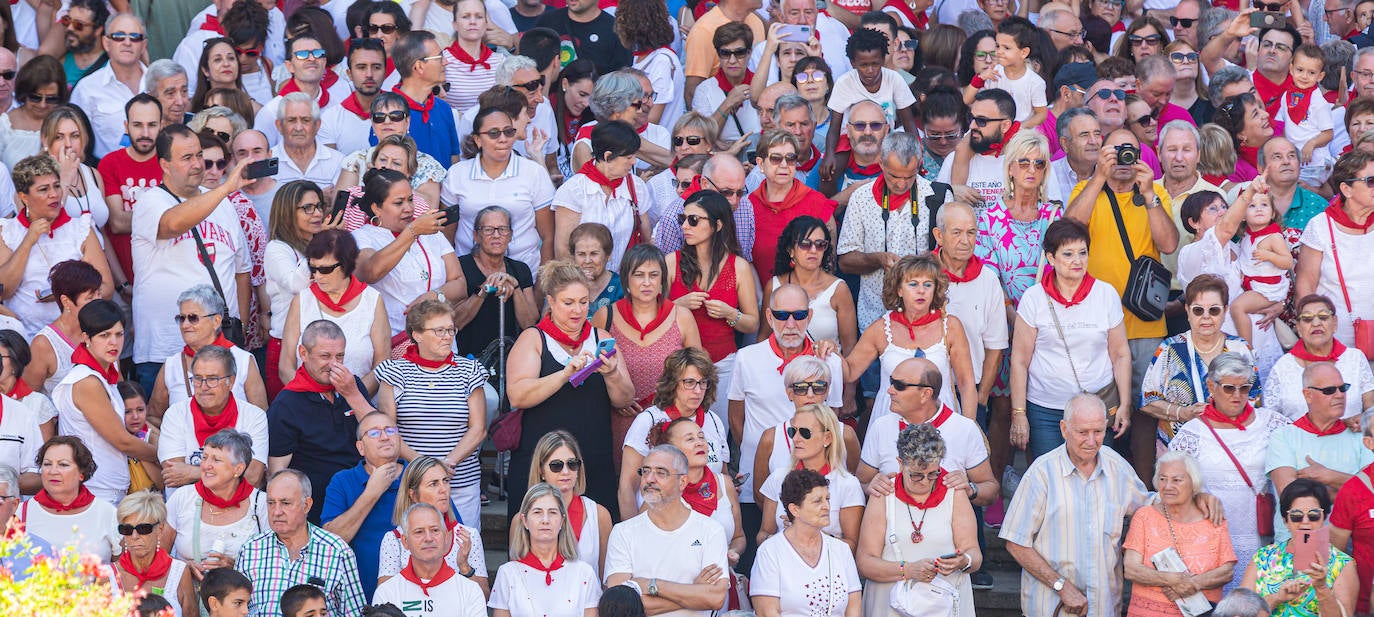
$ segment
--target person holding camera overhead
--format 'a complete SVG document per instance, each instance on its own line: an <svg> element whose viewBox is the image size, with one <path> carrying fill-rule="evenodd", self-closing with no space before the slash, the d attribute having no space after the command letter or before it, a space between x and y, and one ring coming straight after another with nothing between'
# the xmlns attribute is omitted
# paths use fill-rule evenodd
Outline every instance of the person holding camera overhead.
<svg viewBox="0 0 1374 617"><path fill-rule="evenodd" d="M1163 186L1154 181L1154 173L1140 158L1140 147L1136 137L1128 130L1120 129L1107 136L1101 149L1093 176L1072 194L1064 216L1086 224L1093 244L1088 261L1088 274L1113 286L1123 296L1124 320L1131 360L1131 401L1138 400L1141 382L1156 349L1168 330L1161 314L1151 314L1152 306L1142 306L1125 294L1133 271L1132 264L1147 257L1158 262L1161 254L1172 253L1178 248L1179 233L1172 220L1170 199ZM1142 480L1152 477L1155 455L1156 419L1138 411L1133 411L1131 443L1135 469Z"/></svg>

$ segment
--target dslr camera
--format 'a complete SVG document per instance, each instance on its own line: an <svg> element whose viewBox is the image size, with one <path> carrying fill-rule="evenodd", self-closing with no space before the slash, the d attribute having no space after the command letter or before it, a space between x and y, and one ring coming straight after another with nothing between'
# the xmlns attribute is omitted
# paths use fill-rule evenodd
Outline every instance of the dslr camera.
<svg viewBox="0 0 1374 617"><path fill-rule="evenodd" d="M1140 159L1140 150L1138 146L1131 144L1122 144L1115 146L1116 154L1116 164L1120 166L1134 166Z"/></svg>

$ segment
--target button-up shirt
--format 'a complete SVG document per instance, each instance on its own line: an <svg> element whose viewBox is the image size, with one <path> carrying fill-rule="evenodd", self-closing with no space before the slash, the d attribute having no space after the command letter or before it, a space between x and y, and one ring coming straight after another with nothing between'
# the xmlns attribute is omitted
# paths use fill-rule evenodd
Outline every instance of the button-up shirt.
<svg viewBox="0 0 1374 617"><path fill-rule="evenodd" d="M94 153L98 159L123 146L120 142L125 135L125 104L137 94L115 76L113 66L108 64L79 81L69 97L71 105L84 110L89 117L95 139ZM147 68L140 64L139 84Z"/></svg>
<svg viewBox="0 0 1374 617"><path fill-rule="evenodd" d="M655 245L666 254L683 249L685 241L681 226L677 219L678 215L684 212L685 200L675 195L672 203L662 205L658 220L653 232ZM733 216L742 255L751 255L755 239L753 209L747 201L747 196L741 196L742 204L734 209Z"/></svg>
<svg viewBox="0 0 1374 617"><path fill-rule="evenodd" d="M1128 462L1109 448L1101 447L1096 468L1085 478L1067 455L1066 446L1061 446L1034 461L1026 472L1010 505L1000 535L1004 540L1034 549L1064 580L1081 590L1087 598L1087 617L1120 616L1123 580L1121 544L1124 518L1154 499ZM1047 616L1052 614L1059 602L1058 594L1048 585L1023 570L1021 577L1021 608L1025 615Z"/></svg>
<svg viewBox="0 0 1374 617"><path fill-rule="evenodd" d="M280 143L272 148L272 153L279 161L279 173L276 177L277 182L282 184L296 180L308 180L322 187L332 187L336 183L341 171L344 157L339 151L319 143L316 144L314 156L305 169L301 169L286 151L284 143Z"/></svg>
<svg viewBox="0 0 1374 617"><path fill-rule="evenodd" d="M325 594L329 615L359 616L367 603L360 584L355 556L349 546L339 536L307 523L309 538L298 559L292 559L289 550L273 531L265 531L251 538L241 547L235 567L252 581L253 592L249 604L249 615L256 617L273 617L281 614L280 599L283 592L298 584L316 584Z"/></svg>
<svg viewBox="0 0 1374 617"><path fill-rule="evenodd" d="M873 180L858 186L852 194L841 225L836 254L842 256L849 253L870 253L891 252L899 257L922 253L932 248L928 244L928 231L933 224L924 200L934 194L931 184L924 178L918 177L913 187L910 205L884 216L884 208L873 195ZM881 317L885 311L882 299L883 280L886 270L879 268L860 276L860 287L857 305L860 332ZM913 227L913 209L920 228Z"/></svg>

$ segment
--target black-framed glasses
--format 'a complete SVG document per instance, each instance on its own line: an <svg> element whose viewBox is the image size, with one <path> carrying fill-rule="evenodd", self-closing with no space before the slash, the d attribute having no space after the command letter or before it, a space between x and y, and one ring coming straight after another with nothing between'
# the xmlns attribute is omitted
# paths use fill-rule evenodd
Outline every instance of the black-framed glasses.
<svg viewBox="0 0 1374 617"><path fill-rule="evenodd" d="M44 95L36 93L30 93L26 95L27 103L35 105L55 105L61 103L60 95Z"/></svg>
<svg viewBox="0 0 1374 617"><path fill-rule="evenodd" d="M1295 523L1301 523L1305 517L1307 522L1318 522L1324 519L1324 510L1319 508L1304 511L1297 509L1289 510L1286 514L1289 521Z"/></svg>
<svg viewBox="0 0 1374 617"><path fill-rule="evenodd" d="M830 246L830 241L826 239L821 239L813 240L808 238L799 240L796 245L800 249L808 251L813 250L825 252Z"/></svg>
<svg viewBox="0 0 1374 617"><path fill-rule="evenodd" d="M705 390L711 385L712 381L708 379L700 379L684 378L679 381L680 385L687 390Z"/></svg>
<svg viewBox="0 0 1374 617"><path fill-rule="evenodd" d="M913 383L907 382L891 377L888 380L892 388L899 392L903 392L912 387L934 389L934 387L928 384L920 383Z"/></svg>
<svg viewBox="0 0 1374 617"><path fill-rule="evenodd" d="M1247 396L1252 389L1252 385L1248 383L1244 384L1217 384L1217 388L1223 393L1228 396L1234 396L1239 393L1240 395Z"/></svg>
<svg viewBox="0 0 1374 617"><path fill-rule="evenodd" d="M697 215L693 214L678 214L677 218L679 226L685 224L691 227L695 227L705 221L709 220L708 216Z"/></svg>
<svg viewBox="0 0 1374 617"><path fill-rule="evenodd" d="M1086 35L1086 31L1081 29L1076 31L1071 32L1052 29L1048 29L1049 32L1055 33L1075 41L1081 41Z"/></svg>
<svg viewBox="0 0 1374 617"><path fill-rule="evenodd" d="M802 427L788 426L786 432L789 439L795 439L797 435L800 435L803 440L810 440L814 436L816 432L809 428Z"/></svg>
<svg viewBox="0 0 1374 617"><path fill-rule="evenodd" d="M302 203L297 206L298 209L308 214L317 214L315 213L324 214L327 210L327 206L321 202L314 202L312 203Z"/></svg>
<svg viewBox="0 0 1374 617"><path fill-rule="evenodd" d="M368 438L373 440L380 439L383 435L390 436L395 436L399 434L399 429L395 426L387 426L389 427L369 429L362 434Z"/></svg>
<svg viewBox="0 0 1374 617"><path fill-rule="evenodd" d="M327 275L332 273L342 265L341 263L333 263L335 264L317 266L313 265L308 265L308 270L313 274Z"/></svg>
<svg viewBox="0 0 1374 617"><path fill-rule="evenodd" d="M767 156L767 160L773 165L781 165L785 163L789 165L796 165L798 161L798 156L794 153L780 154L782 153L771 153Z"/></svg>
<svg viewBox="0 0 1374 617"><path fill-rule="evenodd" d="M1308 324L1314 321L1328 321L1335 316L1332 312L1323 310L1315 313L1302 313L1297 316L1298 321Z"/></svg>
<svg viewBox="0 0 1374 617"><path fill-rule="evenodd" d="M208 158L204 160L206 170L212 169L216 169L223 172L229 166L229 159L225 158L212 160Z"/></svg>
<svg viewBox="0 0 1374 617"><path fill-rule="evenodd" d="M409 111L401 110L386 112L373 112L371 118L373 123L380 124L386 122L402 122L409 118Z"/></svg>
<svg viewBox="0 0 1374 617"><path fill-rule="evenodd" d="M143 523L135 525L123 524L122 523L117 526L118 533L122 536L130 536L136 533L145 536L152 534L159 523Z"/></svg>
<svg viewBox="0 0 1374 617"><path fill-rule="evenodd" d="M829 382L824 380L816 380L809 382L800 382L794 383L789 386L794 395L802 396L805 395L822 395L828 393Z"/></svg>
<svg viewBox="0 0 1374 617"><path fill-rule="evenodd" d="M197 376L193 375L190 380L194 386L200 387L215 388L228 380L232 376Z"/></svg>
<svg viewBox="0 0 1374 617"><path fill-rule="evenodd" d="M1205 307L1195 304L1189 306L1189 310L1194 317L1201 317L1205 314L1215 318L1221 316L1224 309L1220 306L1213 306Z"/></svg>
<svg viewBox="0 0 1374 617"><path fill-rule="evenodd" d="M984 128L993 122L998 122L1007 120L1010 118L1002 117L996 117L974 116L971 119L976 126L980 128Z"/></svg>
<svg viewBox="0 0 1374 617"><path fill-rule="evenodd" d="M1285 12L1285 3L1268 3L1255 0L1252 2L1252 6L1257 9L1270 12Z"/></svg>
<svg viewBox="0 0 1374 617"><path fill-rule="evenodd" d="M555 473L561 473L565 467L570 471L576 472L580 470L582 466L582 461L577 458L571 458L567 459L552 459L548 461L547 465L550 470Z"/></svg>
<svg viewBox="0 0 1374 617"><path fill-rule="evenodd" d="M1143 127L1148 127L1154 124L1156 120L1153 114L1147 114L1129 121Z"/></svg>
<svg viewBox="0 0 1374 617"><path fill-rule="evenodd" d="M1162 35L1156 34L1153 34L1144 36L1132 35L1128 37L1128 41L1132 46L1136 46L1144 44L1157 45L1161 43L1163 39Z"/></svg>
<svg viewBox="0 0 1374 617"><path fill-rule="evenodd" d="M536 79L523 83L511 84L513 87L522 89L528 92L533 92L543 88L546 82L545 76L541 76Z"/></svg>
<svg viewBox="0 0 1374 617"><path fill-rule="evenodd" d="M1331 396L1338 392L1345 393L1351 388L1351 384L1347 383L1343 383L1338 385L1320 387L1314 386L1307 386L1306 389L1312 390L1320 393L1326 396Z"/></svg>
<svg viewBox="0 0 1374 617"><path fill-rule="evenodd" d="M1282 43L1278 43L1271 40L1261 41L1259 48L1262 50L1274 50L1283 53L1291 53L1293 50L1292 46Z"/></svg>
<svg viewBox="0 0 1374 617"><path fill-rule="evenodd" d="M0 71L0 79L4 79L6 81L10 81L14 79L18 72L14 70L7 70L5 71Z"/></svg>
<svg viewBox="0 0 1374 617"><path fill-rule="evenodd" d="M206 131L214 135L223 141L228 145L231 141L231 135L227 132L214 130L206 128L202 131Z"/></svg>
<svg viewBox="0 0 1374 617"><path fill-rule="evenodd" d="M1353 10L1350 8L1337 8L1339 9L1328 10L1324 9L1324 16L1329 16L1334 13L1339 13Z"/></svg>
<svg viewBox="0 0 1374 617"><path fill-rule="evenodd" d="M802 321L806 319L810 316L810 308L793 311L770 309L769 311L772 317L779 322L785 322L791 319L798 321Z"/></svg>
<svg viewBox="0 0 1374 617"><path fill-rule="evenodd" d="M742 198L747 194L747 190L743 188L735 189L725 188L719 187L715 181L708 177L703 175L701 177L704 182L709 182L713 190L715 190L728 199L733 198Z"/></svg>
<svg viewBox="0 0 1374 617"><path fill-rule="evenodd" d="M367 29L370 34L375 35L379 33L389 35L393 34L398 31L398 27L394 22L389 24L368 24Z"/></svg>
<svg viewBox="0 0 1374 617"><path fill-rule="evenodd" d="M849 124L852 128L861 133L866 132L878 132L887 127L887 123L884 121L870 121L866 122L860 121L851 121Z"/></svg>
<svg viewBox="0 0 1374 617"><path fill-rule="evenodd" d="M1170 16L1168 20L1171 27L1176 28L1182 27L1185 28L1191 28L1200 20L1197 18L1181 18Z"/></svg>
<svg viewBox="0 0 1374 617"><path fill-rule="evenodd" d="M1200 55L1196 52L1172 52L1168 55L1171 61L1178 64L1190 63L1194 63L1198 62Z"/></svg>
<svg viewBox="0 0 1374 617"><path fill-rule="evenodd" d="M1103 89L1095 92L1093 96L1105 101L1114 98L1118 100L1124 101L1128 93L1123 89Z"/></svg>
<svg viewBox="0 0 1374 617"><path fill-rule="evenodd" d="M1343 181L1342 184L1351 184L1362 183L1369 188L1374 188L1374 175L1357 178L1353 178Z"/></svg>
<svg viewBox="0 0 1374 617"><path fill-rule="evenodd" d="M507 127L503 129L498 129L494 128L480 132L490 139L498 139L502 137L509 139L514 138L518 131L513 127Z"/></svg>
<svg viewBox="0 0 1374 617"><path fill-rule="evenodd" d="M691 146L697 146L701 144L705 141L705 137L694 135L688 136L674 136L672 139L672 143L674 147L681 147L685 144Z"/></svg>
<svg viewBox="0 0 1374 617"><path fill-rule="evenodd" d="M106 37L116 42L125 42L126 40L133 43L143 42L148 37L143 33L120 32L107 33Z"/></svg>
<svg viewBox="0 0 1374 617"><path fill-rule="evenodd" d="M1048 162L1044 159L1033 159L1023 158L1016 161L1018 166L1023 170L1028 170L1033 167L1036 170L1044 170L1047 166Z"/></svg>
<svg viewBox="0 0 1374 617"><path fill-rule="evenodd" d="M202 315L191 313L193 314L178 314L173 317L178 326L184 323L194 326L198 325L201 320L210 318L210 315Z"/></svg>
<svg viewBox="0 0 1374 617"><path fill-rule="evenodd" d="M320 48L319 49L303 50L297 50L292 53L292 57L302 61L312 59L319 60L324 59L327 53L324 49Z"/></svg>
<svg viewBox="0 0 1374 617"><path fill-rule="evenodd" d="M479 234L493 236L509 236L512 232L512 228L509 226L482 226L475 229Z"/></svg>
<svg viewBox="0 0 1374 617"><path fill-rule="evenodd" d="M750 52L749 47L742 47L738 48L717 48L718 57L725 58L729 57L734 58L743 58L748 56Z"/></svg>

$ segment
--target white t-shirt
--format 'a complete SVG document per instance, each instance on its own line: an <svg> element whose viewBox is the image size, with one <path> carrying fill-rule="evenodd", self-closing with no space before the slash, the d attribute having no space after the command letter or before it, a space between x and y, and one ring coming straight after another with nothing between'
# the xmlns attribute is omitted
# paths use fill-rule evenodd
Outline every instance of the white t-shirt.
<svg viewBox="0 0 1374 617"><path fill-rule="evenodd" d="M975 421L957 413L952 413L947 419L935 425L946 445L946 452L940 466L947 471L968 471L988 460L989 454L987 442L980 428ZM897 441L904 421L898 414L892 413L874 420L862 446L861 462L885 474L899 472L901 468L898 460Z"/></svg>
<svg viewBox="0 0 1374 617"><path fill-rule="evenodd" d="M605 579L615 574L629 574L635 577L646 577L690 585L707 565L717 565L723 573L728 571L727 556L728 539L718 523L692 510L686 521L675 530L667 531L659 528L650 520L648 511L614 526L609 537L605 567ZM696 611L683 609L663 614L674 617L709 617L713 611L709 610Z"/></svg>
<svg viewBox="0 0 1374 617"><path fill-rule="evenodd" d="M474 582L455 573L446 581L423 592L418 585L400 576L395 576L377 587L373 597L373 605L389 603L401 609L407 617L486 617L485 599L480 587Z"/></svg>
<svg viewBox="0 0 1374 617"><path fill-rule="evenodd" d="M509 561L499 568L491 589L490 608L510 611L511 617L582 617L587 609L596 609L601 595L601 586L591 565L578 560L569 560L560 568L551 573L552 582L547 584L545 573L518 561Z"/></svg>
<svg viewBox="0 0 1374 617"><path fill-rule="evenodd" d="M341 105L328 106L321 113L320 128L317 135L318 142L329 146L339 152L354 152L370 148L369 138L371 134L370 118L361 118ZM333 185L337 181L337 176L327 184Z"/></svg>
<svg viewBox="0 0 1374 617"><path fill-rule="evenodd" d="M985 89L995 88L1004 90L1010 94L1016 103L1016 121L1024 121L1031 116L1035 107L1047 108L1046 85L1045 80L1027 66L1022 77L1015 79L1008 77L1003 66L995 64L996 77L986 83Z"/></svg>
<svg viewBox="0 0 1374 617"><path fill-rule="evenodd" d="M187 401L192 396L187 391L192 391L190 366L191 358L184 358L184 350L178 350L175 354L164 361L162 371L162 381L167 390L169 405ZM235 361L235 381L232 390L233 395L241 399L246 399L246 386L249 376L257 373L256 358L249 352L236 346L228 348Z"/></svg>
<svg viewBox="0 0 1374 617"><path fill-rule="evenodd" d="M121 537L117 532L118 519L116 507L106 500L98 498L85 510L76 514L55 515L48 512L30 500L20 506L19 514L26 524L28 532L47 541L56 549L72 545L84 555L93 555L102 562L107 562L121 553Z"/></svg>
<svg viewBox="0 0 1374 617"><path fill-rule="evenodd" d="M445 206L460 205L458 226L454 236L456 254L463 255L471 253L474 246L474 227L477 214L487 206L501 206L510 212L512 233L506 255L527 264L532 272L537 272L541 261L540 253L542 242L535 225L537 212L548 208L556 191L545 168L523 157L512 155L504 171L494 180L481 169L480 158L466 159L451 167L441 186L441 200Z"/></svg>
<svg viewBox="0 0 1374 617"><path fill-rule="evenodd" d="M833 469L824 477L828 480L830 510L829 515L829 524L821 531L834 538L843 538L843 530L840 523L840 514L843 509L851 507L863 507L865 503L863 487L858 478L842 469ZM780 501L780 494L783 482L791 470L778 469L772 472L758 490L759 494L776 503L777 529L784 529L789 525L785 508Z"/></svg>
<svg viewBox="0 0 1374 617"><path fill-rule="evenodd" d="M1334 141L1333 105L1322 96L1321 91L1315 91L1310 98L1307 115L1302 122L1294 122L1289 115L1286 103L1291 95L1285 94L1283 98L1283 103L1278 105L1278 112L1274 120L1284 123L1283 135L1292 142L1299 151L1312 139L1324 130L1332 130ZM1323 148L1316 148L1314 152L1314 161L1324 155Z"/></svg>
<svg viewBox="0 0 1374 617"><path fill-rule="evenodd" d="M1005 181L1002 156L991 156L983 154L974 154L968 164L967 179L965 185L979 193L983 202L975 207L976 213L980 215L987 206L1003 195L1005 187ZM955 152L951 153L945 157L936 181L951 184L952 174L955 166L954 162Z"/></svg>
<svg viewBox="0 0 1374 617"><path fill-rule="evenodd" d="M447 280L447 271L444 256L455 252L453 248L441 234L435 233L419 237L409 245L405 254L387 274L371 285L382 295L390 326L392 336L405 330L405 308L420 295L442 287ZM352 233L360 248L381 251L397 239L385 229L371 225L365 225Z"/></svg>
<svg viewBox="0 0 1374 617"><path fill-rule="evenodd" d="M1108 331L1124 321L1120 297L1108 283L1094 280L1092 289L1082 302L1067 308L1050 299L1038 282L1024 293L1018 309L1018 315L1037 330L1035 346L1030 365L1026 397L1031 402L1050 409L1064 409L1069 399L1083 391L1094 392L1113 380L1112 366L1107 355ZM1060 337L1051 312L1050 302L1063 330L1064 339ZM1068 371L1070 356L1081 387L1076 383L1073 372ZM1069 341L1067 350L1063 340Z"/></svg>
<svg viewBox="0 0 1374 617"><path fill-rule="evenodd" d="M750 595L772 597L779 599L779 612L783 615L805 615L813 617L841 617L845 615L850 593L861 591L861 584L853 556L847 545L840 540L823 535L820 559L814 567L806 563L783 533L779 533L767 539L758 547L750 577Z"/></svg>
<svg viewBox="0 0 1374 617"><path fill-rule="evenodd" d="M950 282L946 295L947 301L946 311L959 319L967 338L975 382L983 381L983 363L988 350L1007 350L1009 345L1008 325L1006 318L1006 297L996 269L985 265L974 280L964 283Z"/></svg>
<svg viewBox="0 0 1374 617"><path fill-rule="evenodd" d="M1295 421L1308 413L1308 405L1305 398L1302 377L1304 369L1291 354L1284 354L1274 364L1265 382L1264 397L1265 406ZM1357 417L1362 410L1362 395L1374 389L1374 375L1371 371L1369 363L1361 351L1353 348L1347 348L1334 363L1344 382L1349 383L1352 387L1346 394L1346 404L1342 418Z"/></svg>
<svg viewBox="0 0 1374 617"><path fill-rule="evenodd" d="M203 450L196 437L195 424L190 407L191 403L189 399L169 406L163 417L158 448L158 461L165 461L175 458L184 458L187 464L200 466ZM267 418L264 410L237 396L235 400L238 414L234 429L247 434L252 438L252 459L267 464L268 440ZM169 487L166 492L169 498L178 489Z"/></svg>
<svg viewBox="0 0 1374 617"><path fill-rule="evenodd" d="M649 207L650 195L647 186L638 176L631 174L608 197L601 186L580 172L566 181L558 188L553 197L552 208L556 211L562 207L581 214L580 223L601 223L610 230L613 241L613 249L607 264L608 269L614 271L618 269L635 227L638 223L635 213L637 203L638 211L642 212ZM631 193L630 182L633 182L633 204ZM652 238L643 238L647 243Z"/></svg>
<svg viewBox="0 0 1374 617"><path fill-rule="evenodd" d="M83 364L77 364L59 383L54 392L53 399L59 413L59 434L79 437L90 451L97 466L96 473L83 484L99 498L115 503L127 492L130 482L128 459L120 450L101 437L82 410L75 405L72 393L73 386L84 378L95 377L106 390L112 407L111 413L122 427L125 413L123 401L116 386L109 384L91 368ZM48 540L52 538L38 534Z"/></svg>
<svg viewBox="0 0 1374 617"><path fill-rule="evenodd" d="M131 245L135 274L132 306L134 321L134 361L139 363L160 361L176 353L185 345L173 317L178 313L177 297L192 285L213 284L199 256L197 245L189 230L175 238L158 239L158 229L161 218L183 200L160 188L142 192L134 206ZM210 214L196 226L210 256L232 316L239 316L236 274L249 272L252 264L248 246L235 207L227 200L222 200Z"/></svg>
<svg viewBox="0 0 1374 617"><path fill-rule="evenodd" d="M40 421L35 410L25 403L8 396L0 396L0 410L4 411L0 419L0 462L9 466L19 473L38 471L38 465L35 459L37 452L43 441L39 427Z"/></svg>
<svg viewBox="0 0 1374 617"><path fill-rule="evenodd" d="M170 550L172 556L182 559L199 560L219 546L223 554L235 559L241 547L253 536L270 529L265 494L255 488L248 497L249 509L239 520L217 525L207 523L198 518L198 509L203 510L203 500L194 488L184 487L188 490L169 493L167 504L167 522L177 533L174 545Z"/></svg>
<svg viewBox="0 0 1374 617"><path fill-rule="evenodd" d="M666 412L656 406L650 406L637 414L627 432L624 441L624 445L636 451L642 456L647 456L650 448L649 435L653 426L670 421ZM702 429L708 445L707 458L707 466L718 473L730 459L728 443L726 439L726 429L719 417L705 409Z"/></svg>
<svg viewBox="0 0 1374 617"><path fill-rule="evenodd" d="M883 67L878 92L870 92L862 85L858 72L852 70L836 78L828 103L829 110L845 115L846 124L848 110L856 103L863 100L870 100L882 107L889 126L897 128L897 111L915 105L915 97L898 72Z"/></svg>
<svg viewBox="0 0 1374 617"><path fill-rule="evenodd" d="M757 110L747 98L736 110L721 123L720 140L727 143L739 139L742 134L752 133L760 130L760 121ZM692 102L692 110L709 117L726 101L727 95L714 77L710 77L700 82L695 91ZM739 87L748 87L743 82Z"/></svg>

